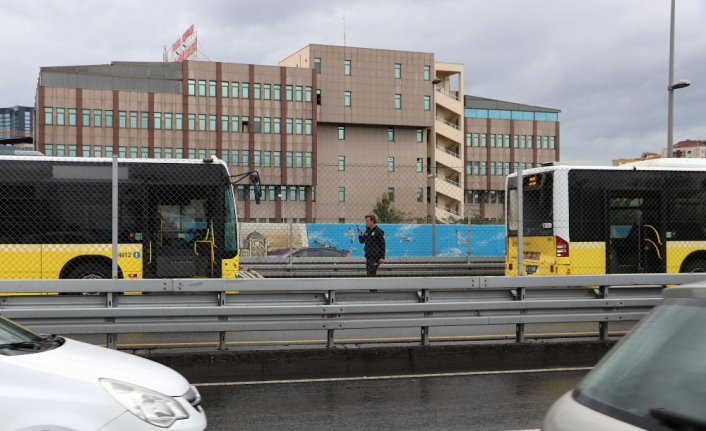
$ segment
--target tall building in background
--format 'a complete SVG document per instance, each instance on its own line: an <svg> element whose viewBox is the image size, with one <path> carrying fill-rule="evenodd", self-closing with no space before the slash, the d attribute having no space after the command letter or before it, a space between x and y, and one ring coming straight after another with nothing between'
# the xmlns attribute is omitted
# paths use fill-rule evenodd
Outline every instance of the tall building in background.
<svg viewBox="0 0 706 431"><path fill-rule="evenodd" d="M481 205L483 217L494 217L504 176L513 166L490 173L489 166L504 160L535 164L558 156L558 111L513 104L509 120L504 117L507 107L493 108L485 116L463 93L464 72L461 64L436 62L432 53L317 45L309 45L273 66L197 61L140 63L118 62L102 65L41 68L37 97L37 149L48 155L64 157L110 157L115 153L126 158L203 158L214 155L226 161L233 174L259 170L265 194L261 205L255 206L253 191L246 185L239 186L240 214L245 221L280 222L292 219L301 222L336 222L361 220L385 194L409 221L426 221L434 210L440 222L466 217L465 203ZM484 184L473 171L482 151L471 146L475 135L484 135L483 142L522 132L522 149L510 149L507 156L491 152L484 143ZM546 136L546 147L532 151L531 138L541 141ZM532 113L532 119L515 119L515 112ZM435 206L431 202L432 180L438 194ZM539 114L555 115L549 122ZM494 109L503 113L496 121Z"/></svg>
<svg viewBox="0 0 706 431"><path fill-rule="evenodd" d="M5 108L0 108L0 140L15 140L18 138L24 138L31 137L34 123L34 107L20 106Z"/></svg>

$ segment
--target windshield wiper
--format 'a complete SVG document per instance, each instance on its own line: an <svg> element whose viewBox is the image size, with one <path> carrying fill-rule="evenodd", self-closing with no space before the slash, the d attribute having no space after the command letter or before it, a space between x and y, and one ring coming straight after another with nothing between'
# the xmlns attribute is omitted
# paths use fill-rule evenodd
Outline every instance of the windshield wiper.
<svg viewBox="0 0 706 431"><path fill-rule="evenodd" d="M53 345L59 346L64 344L65 340L61 337L52 334L38 340L32 340L9 343L4 344L0 344L0 350L6 349L9 350L20 350L37 351L42 350Z"/></svg>
<svg viewBox="0 0 706 431"><path fill-rule="evenodd" d="M698 418L668 409L662 408L651 408L649 412L652 417L659 420L669 427L675 429L680 429L684 426L688 426L697 431L706 431L706 420Z"/></svg>

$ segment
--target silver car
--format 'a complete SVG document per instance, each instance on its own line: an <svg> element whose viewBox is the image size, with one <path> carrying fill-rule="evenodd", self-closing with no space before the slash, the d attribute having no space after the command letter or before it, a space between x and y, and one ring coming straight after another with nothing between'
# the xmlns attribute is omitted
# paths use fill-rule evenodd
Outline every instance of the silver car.
<svg viewBox="0 0 706 431"><path fill-rule="evenodd" d="M585 376L574 390L563 395L548 411L543 424L543 431L583 431L638 430L643 429L665 431L682 430L687 431L706 430L706 282L665 289L663 302L654 309Z"/></svg>

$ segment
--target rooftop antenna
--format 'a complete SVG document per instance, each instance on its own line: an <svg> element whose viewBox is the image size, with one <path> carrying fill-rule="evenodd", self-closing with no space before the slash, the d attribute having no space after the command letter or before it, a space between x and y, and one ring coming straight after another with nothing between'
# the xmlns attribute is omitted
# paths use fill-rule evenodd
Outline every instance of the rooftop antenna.
<svg viewBox="0 0 706 431"><path fill-rule="evenodd" d="M344 47L346 47L346 39L345 22L345 17L343 17L343 31L344 43Z"/></svg>

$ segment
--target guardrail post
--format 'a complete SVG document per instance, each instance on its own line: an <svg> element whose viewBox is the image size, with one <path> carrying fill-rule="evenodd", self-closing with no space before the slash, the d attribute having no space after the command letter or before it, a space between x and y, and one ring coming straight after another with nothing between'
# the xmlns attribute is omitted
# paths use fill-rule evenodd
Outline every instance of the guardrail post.
<svg viewBox="0 0 706 431"><path fill-rule="evenodd" d="M109 333L105 335L107 335L106 344L109 349L117 350L117 334L113 333ZM113 295L114 295L111 291L106 294L106 308L111 308L114 306ZM115 318L105 318L106 322L115 322Z"/></svg>
<svg viewBox="0 0 706 431"><path fill-rule="evenodd" d="M605 321L601 321L599 324L599 337L601 341L608 341L608 334L609 322ZM609 295L609 286L600 286L600 291L599 295L600 299L607 299Z"/></svg>
<svg viewBox="0 0 706 431"><path fill-rule="evenodd" d="M328 329L327 332L327 348L333 348L334 346L334 334L336 332L332 329ZM335 298L336 294L335 291L331 290L328 293L328 295L327 304L330 305L335 304L336 300ZM330 318L334 316L329 315L329 319Z"/></svg>
<svg viewBox="0 0 706 431"><path fill-rule="evenodd" d="M525 323L520 324L516 324L516 343L525 343ZM517 295L516 300L521 301L525 300L525 287L517 288Z"/></svg>
<svg viewBox="0 0 706 431"><path fill-rule="evenodd" d="M226 332L222 330L219 334L219 350L227 350L226 337ZM227 301L226 298L226 293L227 292L223 291L219 293L219 306L225 306ZM229 319L225 316L219 316L218 320L225 321Z"/></svg>
<svg viewBox="0 0 706 431"><path fill-rule="evenodd" d="M421 329L421 346L429 346L429 327L424 325ZM430 293L429 289L423 289L420 299L420 302L424 303L428 303L430 299ZM430 312L425 312L423 316L430 316L433 314Z"/></svg>

